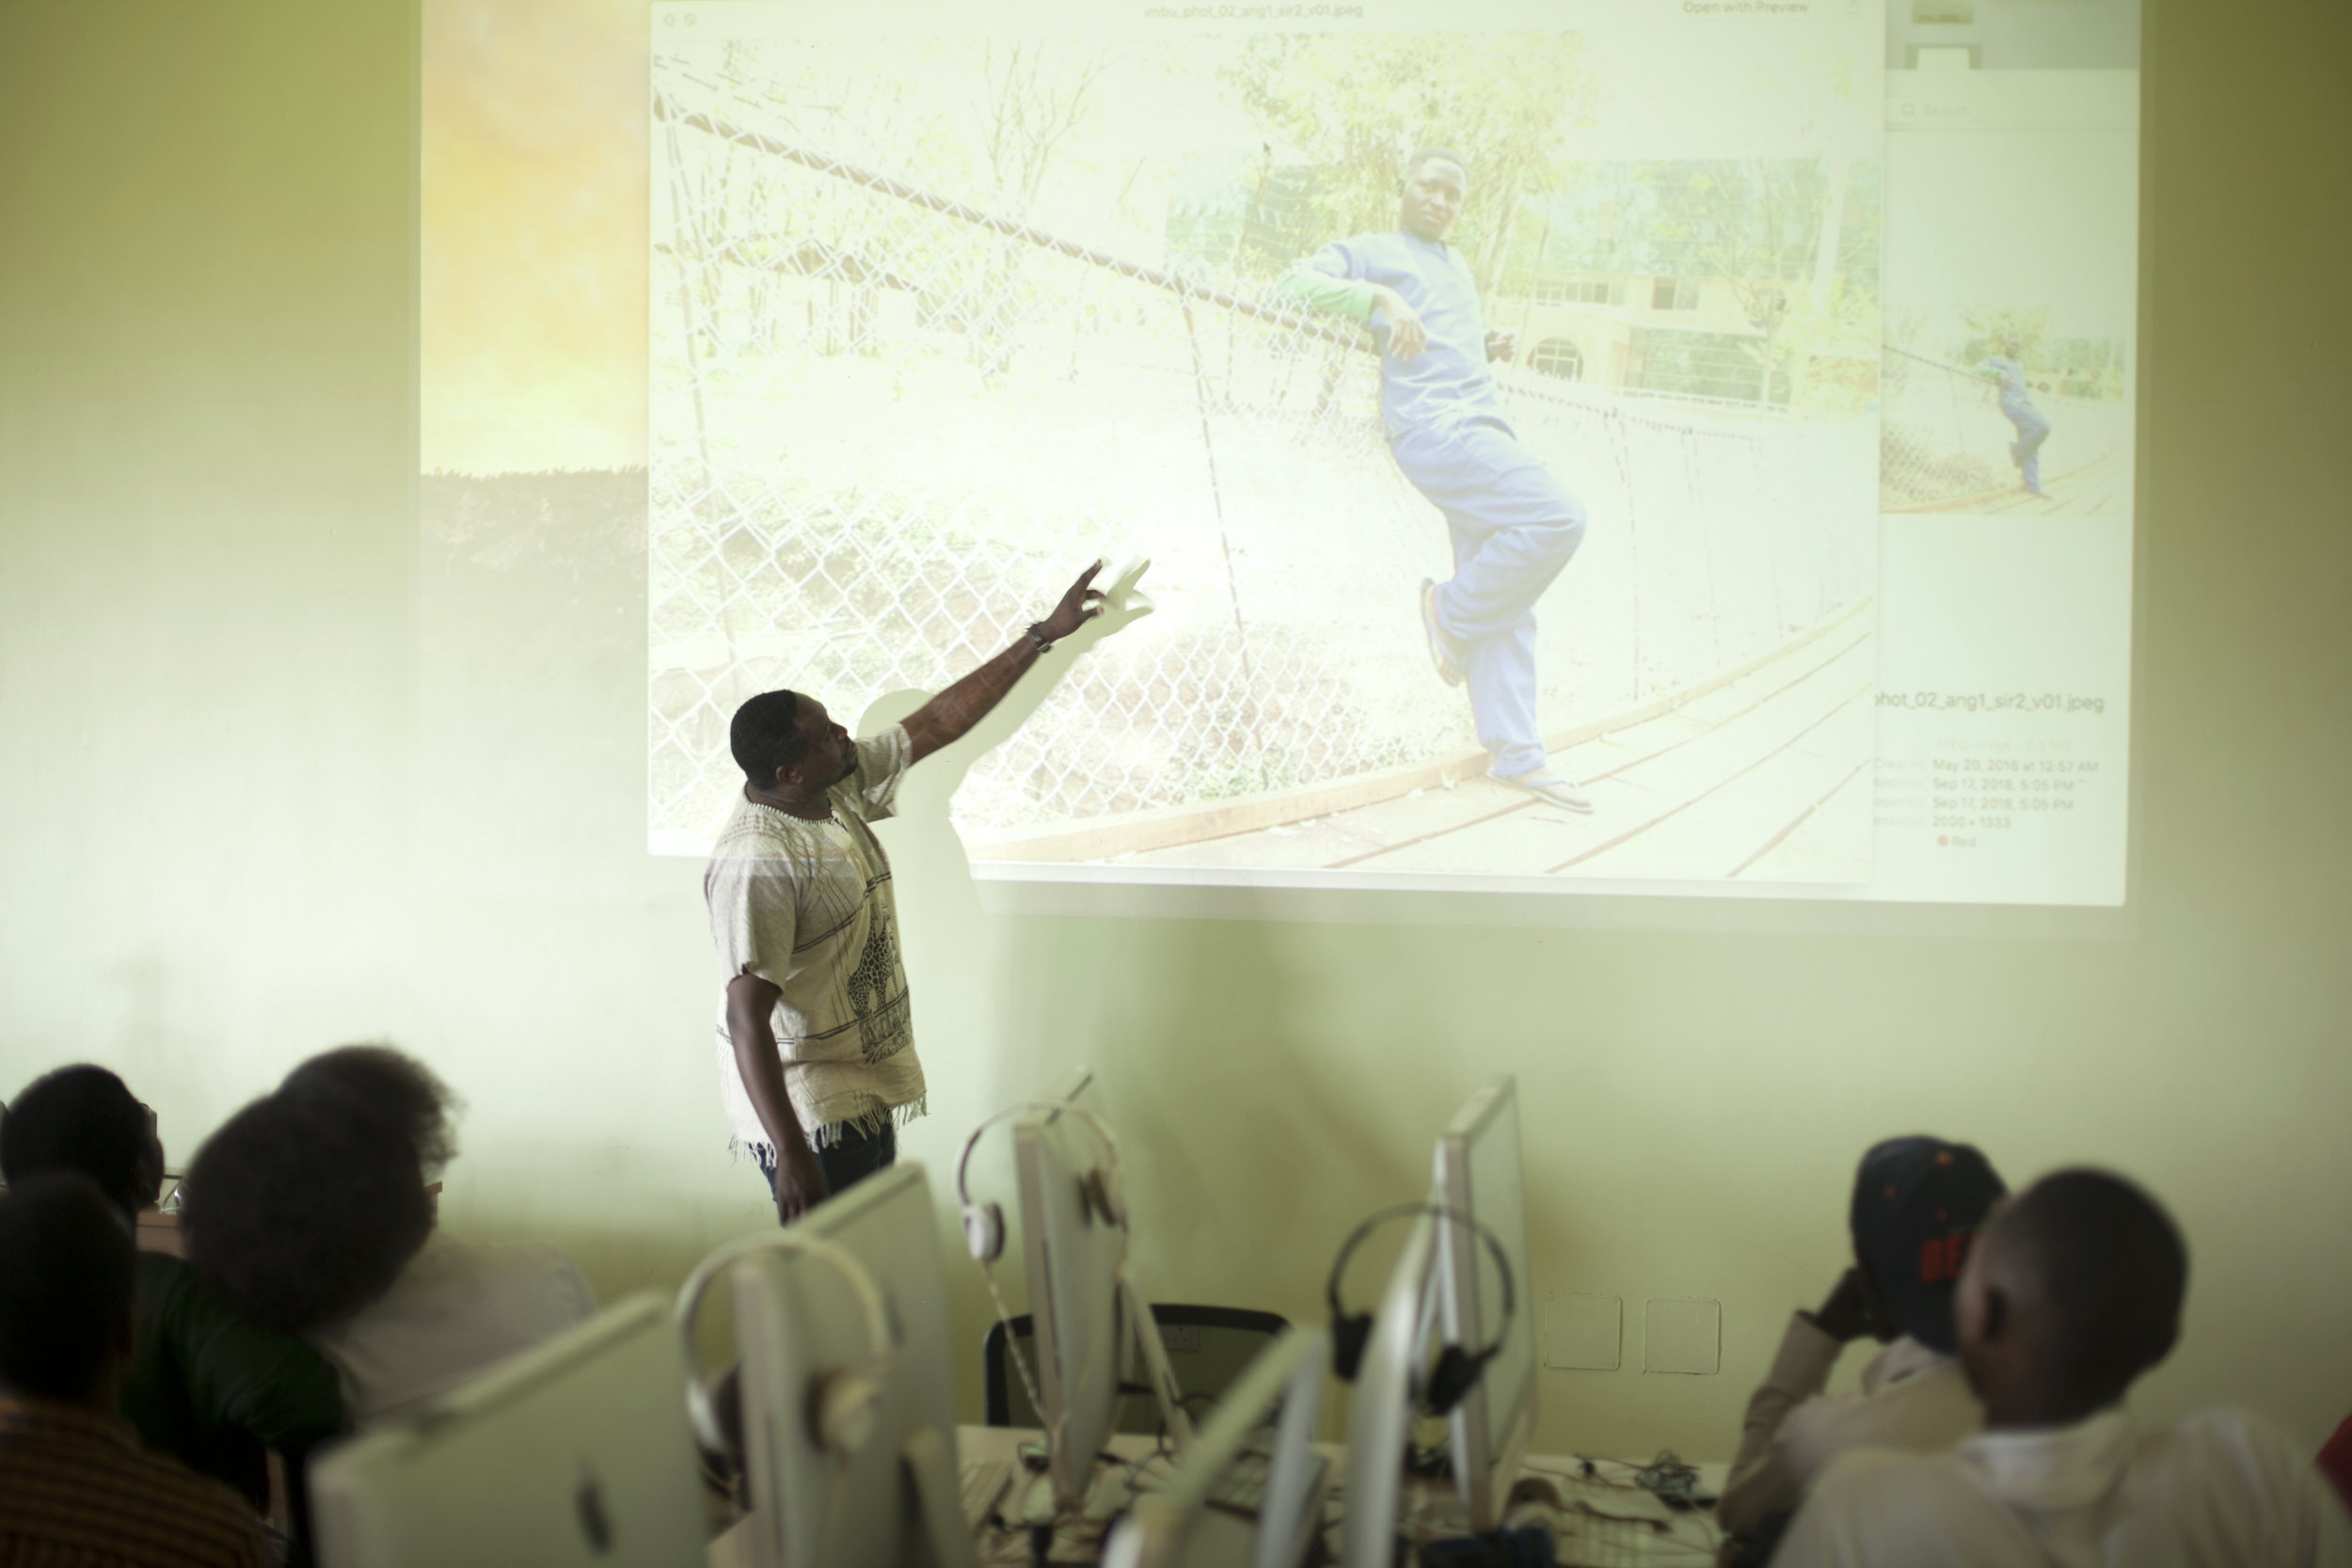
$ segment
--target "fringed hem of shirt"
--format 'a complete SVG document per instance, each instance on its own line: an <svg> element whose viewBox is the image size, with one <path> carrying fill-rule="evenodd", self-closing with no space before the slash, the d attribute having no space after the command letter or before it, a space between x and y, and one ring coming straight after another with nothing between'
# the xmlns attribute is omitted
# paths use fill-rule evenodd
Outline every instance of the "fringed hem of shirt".
<svg viewBox="0 0 2352 1568"><path fill-rule="evenodd" d="M859 1115L808 1130L811 1148L819 1150L834 1147L851 1132L871 1137L895 1125L900 1129L927 1113L927 1094L896 1107L878 1107ZM773 1144L766 1140L749 1141L731 1136L729 1147L732 1154L774 1163L775 1151Z"/></svg>

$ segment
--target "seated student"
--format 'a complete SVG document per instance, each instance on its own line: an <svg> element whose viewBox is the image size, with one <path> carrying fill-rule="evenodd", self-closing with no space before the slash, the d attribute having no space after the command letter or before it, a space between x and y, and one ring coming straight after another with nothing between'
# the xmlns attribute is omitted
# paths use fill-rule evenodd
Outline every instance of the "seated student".
<svg viewBox="0 0 2352 1568"><path fill-rule="evenodd" d="M1849 1207L1855 1260L1817 1312L1793 1314L1770 1373L1749 1401L1741 1444L1718 1505L1717 1519L1732 1536L1770 1540L1832 1458L1851 1448L1870 1447L1934 1453L1979 1429L1982 1416L1955 1355L1952 1298L1961 1262L1975 1229L2006 1189L1983 1155L1972 1147L1916 1135L1883 1141L1865 1153ZM1826 1396L1823 1386L1846 1345L1866 1334L1887 1345L1864 1370L1860 1394Z"/></svg>
<svg viewBox="0 0 2352 1568"><path fill-rule="evenodd" d="M164 1456L146 1454L116 1413L117 1392L133 1354L134 1241L97 1185L77 1173L53 1171L30 1177L0 1196L0 1564L73 1564L85 1568L139 1568L167 1563L206 1568L259 1568L264 1560L258 1522L234 1494Z"/></svg>
<svg viewBox="0 0 2352 1568"><path fill-rule="evenodd" d="M1882 1564L1896 1568L2340 1568L2352 1562L2352 1522L2299 1449L2268 1426L2241 1415L2207 1414L2165 1430L2141 1433L2119 1405L2131 1384L2174 1344L2186 1272L2185 1249L2169 1218L2137 1186L2103 1171L2069 1170L2043 1179L1993 1215L1964 1267L1956 1305L1960 1355L1985 1411L1985 1431L1940 1456L1857 1450L1832 1464L1790 1525L1776 1561L1785 1567Z"/></svg>
<svg viewBox="0 0 2352 1568"><path fill-rule="evenodd" d="M269 1504L264 1450L277 1449L296 1472L307 1449L339 1433L344 1423L335 1370L298 1338L267 1332L244 1320L203 1284L194 1268L178 1258L143 1249L135 1255L135 1349L120 1393L121 1410L149 1449L174 1456L194 1470L237 1486L260 1511ZM128 1233L159 1193L165 1161L151 1115L116 1074L97 1066L79 1065L57 1069L32 1083L0 1115L0 1172L12 1186L46 1171L74 1171L91 1180L108 1198Z"/></svg>
<svg viewBox="0 0 2352 1568"><path fill-rule="evenodd" d="M436 1232L437 1171L453 1154L448 1088L423 1065L388 1047L348 1047L315 1057L292 1073L278 1091L238 1112L199 1151L187 1179L184 1215L193 1261L222 1296L268 1327L307 1336L342 1373L345 1408L362 1425L467 1382L494 1365L596 1315L596 1300L564 1252L545 1243L496 1246L460 1243Z"/></svg>

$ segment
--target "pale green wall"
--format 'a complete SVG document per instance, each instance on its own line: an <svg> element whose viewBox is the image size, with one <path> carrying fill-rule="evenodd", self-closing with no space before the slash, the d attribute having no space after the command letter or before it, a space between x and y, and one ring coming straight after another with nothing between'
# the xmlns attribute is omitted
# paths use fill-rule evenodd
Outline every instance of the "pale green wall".
<svg viewBox="0 0 2352 1568"><path fill-rule="evenodd" d="M1926 1127L1979 1140L2013 1176L2091 1158L2140 1174L2178 1208L2197 1258L2187 1341L2145 1397L2160 1412L2224 1398L2267 1408L2313 1440L2352 1404L2352 965L2346 964L2352 547L2346 427L2346 21L2342 7L2167 3L2149 26L2146 475L2135 913L2085 939L2009 923L1639 909L1577 927L1290 922L984 917L924 804L897 834L934 1111L907 1147L939 1169L977 1113L1089 1059L1128 1139L1145 1264L1163 1297L1263 1304L1311 1316L1328 1248L1354 1213L1415 1189L1444 1111L1491 1072L1518 1071L1527 1104L1538 1289L1626 1296L1628 1371L1548 1375L1542 1444L1723 1455L1784 1313L1831 1279L1850 1161L1875 1135ZM674 1280L706 1244L761 1217L755 1178L725 1156L707 1039L711 980L694 865L641 855L641 623L545 610L537 650L485 664L439 641L422 605L412 504L413 20L402 7L7 0L0 24L0 1093L60 1060L94 1056L130 1074L182 1150L306 1053L351 1037L392 1037L437 1062L472 1105L447 1214L464 1231L558 1235L608 1291ZM1722 1376L1642 1376L1640 1302L1685 1294L1725 1304ZM959 1265L961 1338L977 1338L982 1297Z"/></svg>

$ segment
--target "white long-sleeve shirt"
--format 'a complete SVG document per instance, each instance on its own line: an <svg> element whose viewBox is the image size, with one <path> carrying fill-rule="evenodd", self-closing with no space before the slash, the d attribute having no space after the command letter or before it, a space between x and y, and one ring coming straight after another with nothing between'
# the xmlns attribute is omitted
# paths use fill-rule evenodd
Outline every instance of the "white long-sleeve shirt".
<svg viewBox="0 0 2352 1568"><path fill-rule="evenodd" d="M386 1294L341 1325L311 1337L314 1345L340 1371L346 1416L361 1428L402 1413L421 1401L463 1385L505 1360L594 1317L598 1307L592 1290L567 1255L550 1243L475 1244L436 1233L408 1263Z"/></svg>
<svg viewBox="0 0 2352 1568"><path fill-rule="evenodd" d="M1802 1312L1793 1314L1769 1374L1749 1400L1741 1441L1716 1512L1723 1528L1735 1535L1752 1535L1773 1514L1793 1513L1828 1463L1849 1449L1874 1448L1923 1453L1942 1451L1980 1428L1983 1418L1956 1360L1907 1337L1893 1340L1864 1370L1861 1393L1831 1396L1822 1391L1844 1345Z"/></svg>
<svg viewBox="0 0 2352 1568"><path fill-rule="evenodd" d="M1780 1544L1775 1568L2345 1568L2352 1563L2352 1521L2302 1450L2266 1424L2234 1414L2205 1415L2161 1432L2141 1434L2126 1413L2113 1409L2074 1426L2033 1432L1987 1432L1936 1457L1858 1450L1840 1459L1822 1476Z"/></svg>

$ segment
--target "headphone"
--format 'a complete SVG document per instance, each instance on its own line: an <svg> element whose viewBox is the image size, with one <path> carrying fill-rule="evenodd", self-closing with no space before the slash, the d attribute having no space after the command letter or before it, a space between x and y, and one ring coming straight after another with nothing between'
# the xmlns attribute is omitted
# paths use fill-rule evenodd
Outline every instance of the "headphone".
<svg viewBox="0 0 2352 1568"><path fill-rule="evenodd" d="M996 1202L977 1203L971 1197L967 1182L969 1162L983 1134L993 1125L1027 1111L1045 1110L1074 1117L1088 1124L1107 1153L1107 1164L1089 1170L1082 1179L1082 1198L1089 1213L1125 1232L1128 1216L1117 1143L1105 1124L1090 1113L1063 1101L1033 1100L1016 1102L984 1118L968 1136L957 1162L956 1185L967 1250L981 1270L1000 1323L1006 1330L1006 1345L1032 1410L1042 1418L1045 1407L1039 1383L1011 1331L1011 1318L993 1272L1006 1246L1006 1227L1002 1206ZM1052 1440L1059 1442L1058 1421L1051 1430Z"/></svg>
<svg viewBox="0 0 2352 1568"><path fill-rule="evenodd" d="M1373 1312L1345 1312L1341 1301L1340 1285L1353 1254L1373 1232L1406 1216L1436 1216L1469 1228L1484 1243L1494 1262L1502 1286L1502 1320L1492 1341L1474 1351L1456 1343L1446 1343L1420 1393L1431 1415L1448 1415L1477 1383L1485 1369L1503 1350L1516 1309L1514 1277L1505 1251L1493 1231L1473 1217L1443 1204L1404 1204L1378 1211L1361 1222L1342 1244L1327 1280L1326 1295L1330 1316L1334 1373L1341 1381L1354 1383L1375 1324Z"/></svg>
<svg viewBox="0 0 2352 1568"><path fill-rule="evenodd" d="M721 1273L754 1251L773 1250L813 1258L829 1267L856 1295L865 1319L869 1358L864 1372L837 1366L818 1374L810 1390L805 1412L810 1437L838 1461L847 1462L871 1436L894 1341L881 1292L866 1271L836 1244L815 1235L788 1230L745 1237L721 1246L700 1262L678 1291L675 1320L683 1338L689 1370L686 1393L689 1418L698 1439L711 1452L731 1453L734 1449L719 1424L708 1386L692 1370L695 1364L694 1323L705 1291Z"/></svg>
<svg viewBox="0 0 2352 1568"><path fill-rule="evenodd" d="M967 1249L975 1260L987 1266L1002 1257L1007 1241L1003 1207L996 1202L975 1203L966 1185L969 1160L988 1128L1030 1110L1049 1110L1079 1118L1090 1128L1108 1154L1107 1164L1089 1170L1082 1180L1086 1206L1104 1223L1124 1230L1128 1218L1117 1144L1106 1126L1089 1112L1060 1101L1028 1101L1014 1103L987 1117L971 1132L957 1162L956 1185Z"/></svg>

